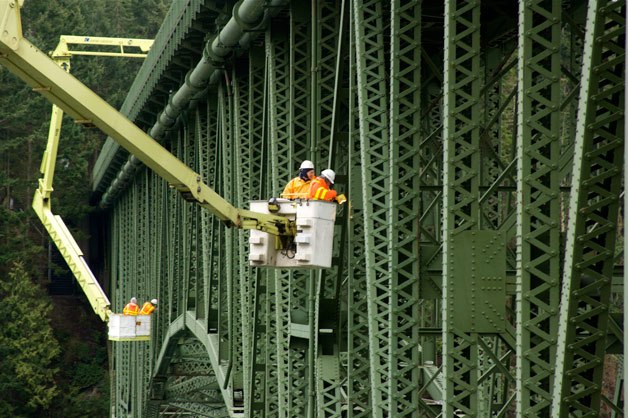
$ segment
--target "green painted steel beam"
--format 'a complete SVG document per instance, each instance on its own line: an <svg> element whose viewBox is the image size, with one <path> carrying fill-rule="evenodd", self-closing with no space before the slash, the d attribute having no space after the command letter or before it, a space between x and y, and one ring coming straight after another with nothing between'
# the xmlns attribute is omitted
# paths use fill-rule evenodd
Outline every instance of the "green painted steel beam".
<svg viewBox="0 0 628 418"><path fill-rule="evenodd" d="M290 102L292 89L290 75L291 69L289 64L291 53L289 31L287 27L276 27L266 32L266 60L269 112L268 117L269 161L269 178L270 192L272 196L280 196L284 185L280 183L280 179L293 178L290 149L293 127L290 116L291 111ZM269 385L269 393L273 395L268 401L270 415L286 416L289 410L290 388L289 370L290 302L290 291L291 275L288 271L278 270L269 274L269 278L274 281L273 308L268 311L268 315L274 315L275 333L269 341L276 349L272 350L270 363L275 365L267 370L267 381Z"/></svg>
<svg viewBox="0 0 628 418"><path fill-rule="evenodd" d="M443 137L443 255L443 371L445 375L443 416L452 416L459 411L469 417L478 416L478 330L477 317L467 310L475 304L474 293L477 276L455 260L467 246L474 245L474 231L479 228L480 209L477 198L479 192L480 148L479 150L481 109L480 94L481 85L480 70L480 3L475 1L446 1L445 6ZM457 302L469 300L469 304L461 307ZM470 262L475 265L473 257Z"/></svg>
<svg viewBox="0 0 628 418"><path fill-rule="evenodd" d="M517 218L518 259L517 272L517 324L517 350L522 354L517 357L517 413L523 416L548 416L550 411L556 354L556 338L560 297L560 192L561 178L557 161L560 157L560 108L555 105L548 107L547 103L559 103L561 99L560 73L561 21L561 3L552 1L520 2L519 52L518 69L518 136L517 177L518 181Z"/></svg>
<svg viewBox="0 0 628 418"><path fill-rule="evenodd" d="M390 295L388 317L389 324L388 379L389 383L387 397L390 401L388 414L400 417L420 417L419 395L420 373L419 330L420 323L419 298L419 283L421 279L419 263L419 244L420 180L419 171L421 167L419 152L421 116L421 20L421 4L417 2L394 1L391 7L391 24L390 97L389 140L390 178L388 196L388 213L390 225L388 229L388 244L390 284Z"/></svg>
<svg viewBox="0 0 628 418"><path fill-rule="evenodd" d="M552 415L556 417L579 416L599 416L601 406L604 363L606 351L606 332L609 321L611 281L614 261L622 177L624 129L623 125L625 53L625 1L600 1L589 2L584 48L582 74L572 174L573 190L570 196L568 225L558 337L557 363L554 377Z"/></svg>
<svg viewBox="0 0 628 418"><path fill-rule="evenodd" d="M364 203L361 194L361 182L355 181L349 181L348 188L348 195L351 200L353 214L348 221L348 264L352 267L348 269L347 300L347 402L347 416L352 418L365 417L371 416L372 409L371 396L371 386L369 364L369 343L367 297L365 274L365 267ZM356 39L353 35L353 27L355 23L355 15L354 8L349 8L351 32L349 51L349 112L350 116L348 129L349 151L348 179L359 179L361 171L360 138L358 126L356 91L357 86L356 73Z"/></svg>
<svg viewBox="0 0 628 418"><path fill-rule="evenodd" d="M389 213L388 200L390 164L388 143L389 139L388 125L386 64L384 52L384 13L385 5L378 1L354 1L353 5L356 54L356 71L357 109L360 121L359 127L362 191L364 202L364 228L366 289L368 316L369 364L371 385L370 392L373 417L383 417L389 409L390 386L388 364L390 345L390 335L388 331L388 308L390 301L390 276L388 272L388 241Z"/></svg>

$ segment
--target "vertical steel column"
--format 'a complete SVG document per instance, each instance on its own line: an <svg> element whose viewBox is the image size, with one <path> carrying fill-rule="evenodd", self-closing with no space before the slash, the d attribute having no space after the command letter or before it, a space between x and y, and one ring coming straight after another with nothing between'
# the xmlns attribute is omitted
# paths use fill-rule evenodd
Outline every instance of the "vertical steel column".
<svg viewBox="0 0 628 418"><path fill-rule="evenodd" d="M124 234L126 242L125 248L123 256L125 267L125 272L124 279L127 283L127 291L131 293L123 300L123 304L127 302L132 294L137 296L137 278L136 259L131 255L135 255L137 241L135 236L136 230L135 205L136 201L135 197L136 187L130 187L126 194L127 203L125 210ZM129 342L125 344L130 367L128 379L128 390L127 397L129 406L127 407L131 414L135 414L139 412L137 395L138 391L138 383L137 375L138 371L137 362L137 349L136 345Z"/></svg>
<svg viewBox="0 0 628 418"><path fill-rule="evenodd" d="M189 304L190 300L190 285L193 279L194 271L192 271L195 241L194 243L195 233L193 211L192 205L184 203L181 207L179 223L179 230L182 235L181 261L180 259L181 273L177 276L179 283L178 287L179 289L180 312L185 313L194 306ZM190 161L194 161L193 153L194 149L193 144L190 143L190 132L187 123L182 123L178 132L180 148L180 158L186 165L190 166ZM182 122L187 122L184 117L187 116L187 111L182 117Z"/></svg>
<svg viewBox="0 0 628 418"><path fill-rule="evenodd" d="M515 186L515 168L517 159L514 155L516 140L516 127L514 123L508 123L514 119L517 86L512 84L516 62L516 39L509 39L500 43L490 43L483 50L482 58L484 69L482 92L484 107L483 125L480 137L481 149L481 163L480 186L481 190L479 227L483 230L499 230L508 242L515 241L516 206L512 203L515 197L509 186ZM482 335L479 340L479 380L478 397L481 401L478 406L478 416L498 415L509 411L515 398L515 370L511 366L515 359L515 340L509 332L499 335ZM494 301L510 312L501 318L493 312L488 314L489 319L502 324L499 332L505 331L506 327L510 328L514 335L515 310L514 295L508 295L504 293ZM516 263L515 250L505 250L505 264L513 270Z"/></svg>
<svg viewBox="0 0 628 418"><path fill-rule="evenodd" d="M237 231L235 238L235 255L234 264L238 269L238 276L233 278L238 287L239 299L233 302L238 305L239 315L236 322L240 324L232 331L238 334L238 340L242 342L237 347L240 356L241 382L239 388L242 406L247 407L246 397L251 394L251 339L252 331L250 313L254 306L250 305L253 273L251 268L248 264L248 247L245 235ZM243 126L248 126L248 115L244 112L247 107L244 101L247 96L247 82L244 73L241 68L236 67L231 70L231 83L233 99L233 156L238 168L233 174L235 180L234 201L237 207L244 207L251 194L249 178L251 174L250 156L251 150L248 146L247 139L243 134ZM239 382L234 382L234 386ZM246 413L250 414L250 410Z"/></svg>
<svg viewBox="0 0 628 418"><path fill-rule="evenodd" d="M247 241L243 232L234 230L232 240L234 251L232 263L234 269L233 274L233 299L232 303L234 308L232 330L234 341L233 346L235 352L232 356L232 386L234 399L241 394L244 386L243 366L244 360L244 336L241 331L243 327L243 311L248 312L246 305L242 305L243 293L248 292L247 286L239 286L240 281L244 274L251 273L248 264L248 250ZM237 88L236 71L232 68L231 75L231 148L233 165L230 175L233 190L231 196L232 201L240 207L246 207L243 201L242 172L239 165L242 163L240 145L241 147L241 133L239 129L239 98L236 92Z"/></svg>
<svg viewBox="0 0 628 418"><path fill-rule="evenodd" d="M266 416L278 416L279 404L279 393L278 356L284 353L278 353L277 335L286 333L286 325L283 321L279 322L276 313L279 308L277 304L278 278L276 270L264 271L266 283L264 299L265 306L264 311L266 316L265 321L266 325L265 334L265 382L266 386L265 405ZM278 175L279 169L277 161L277 129L276 112L277 100L276 96L274 50L270 36L270 29L267 29L264 44L265 58L264 77L265 81L264 100L265 105L264 114L266 121L263 133L266 139L263 161L266 176L262 178L262 182L265 186L266 194L262 194L262 200L272 196L279 196L279 180ZM284 115L288 110L285 106L280 110Z"/></svg>
<svg viewBox="0 0 628 418"><path fill-rule="evenodd" d="M389 230L390 226L389 209L390 172L387 80L384 47L384 7L380 1L358 1L354 2L358 107L360 122L359 126L362 179L362 193L364 201L364 223L367 299L369 335L371 390L371 401L374 417L384 417L390 408L388 395L390 391L389 371L390 341L389 327L390 279Z"/></svg>
<svg viewBox="0 0 628 418"><path fill-rule="evenodd" d="M227 227L221 222L218 226L217 242L218 248L218 295L218 315L219 319L218 328L218 360L222 365L229 362L230 351L232 347L231 331L232 309L232 272L231 263L232 247L231 242L227 240ZM227 169L225 165L230 165L230 146L229 142L230 134L228 93L226 93L226 86L221 82L217 89L217 119L218 125L217 150L218 160L216 176L213 182L216 192L221 195L231 192L231 179L227 181L225 174Z"/></svg>
<svg viewBox="0 0 628 418"><path fill-rule="evenodd" d="M291 109L290 102L291 95L290 74L290 40L287 33L280 28L271 28L266 31L266 65L268 73L268 106L269 152L271 173L271 196L279 196L286 182L292 177L291 154L292 126L290 118ZM273 377L273 381L276 405L273 409L274 413L281 417L286 416L289 392L289 376L288 372L289 352L288 344L290 321L290 271L277 269L272 272L272 279L275 283L275 308L274 312L276 324L275 346L272 350L276 373Z"/></svg>
<svg viewBox="0 0 628 418"><path fill-rule="evenodd" d="M171 317L169 322L172 322L183 313L185 307L182 303L181 296L181 280L185 272L182 266L184 259L183 249L186 242L183 235L182 220L185 201L179 198L178 193L173 189L170 194L170 208L171 206L169 224L171 240L171 245L166 249L169 268L168 284L170 291L168 304ZM182 158L182 146L179 131L176 131L176 137L172 139L172 153L180 159Z"/></svg>
<svg viewBox="0 0 628 418"><path fill-rule="evenodd" d="M625 1L593 0L589 2L585 42L572 180L573 188L570 198L569 215L560 315L552 413L553 417L582 416L599 416L612 276L613 271L623 164L624 126L625 16Z"/></svg>
<svg viewBox="0 0 628 418"><path fill-rule="evenodd" d="M234 156L239 165L239 169L234 173L235 181L235 194L237 207L246 207L252 195L250 178L254 175L251 171L251 150L248 143L249 118L247 102L248 98L248 81L246 77L249 73L235 68L232 73L234 112ZM243 402L245 398L245 393L250 392L251 357L251 345L252 325L250 313L253 308L251 304L253 287L251 282L253 278L253 270L248 264L248 241L244 233L237 233L236 239L237 253L236 263L240 266L237 281L239 288L239 309L240 313L238 334L242 342L239 348L241 359L242 380L240 388Z"/></svg>
<svg viewBox="0 0 628 418"><path fill-rule="evenodd" d="M117 311L123 304L124 299L126 295L123 285L119 287L120 282L119 279L124 271L121 258L120 249L123 241L121 223L123 219L119 210L115 210L110 216L111 255L111 267L112 283L117 284L112 289L111 295L112 305L112 310ZM114 409L116 415L121 415L127 412L123 410L123 403L127 402L126 395L127 387L129 381L128 374L129 369L128 352L124 350L123 344L112 344L113 359L112 370L116 372L111 374L113 383L110 389L115 400ZM119 201L117 207L121 206Z"/></svg>
<svg viewBox="0 0 628 418"><path fill-rule="evenodd" d="M160 257L163 246L163 205L162 205L165 188L161 179L153 172L149 173L148 201L149 215L149 235L148 242L150 243L149 280L147 289L149 297L155 297L162 301L161 286L161 279L163 275L161 257ZM151 343L151 364L152 366L161 348L163 319L161 315L152 317L153 325Z"/></svg>
<svg viewBox="0 0 628 418"><path fill-rule="evenodd" d="M226 310L226 329L220 332L220 339L226 341L226 377L229 381L224 384L234 384L234 375L238 375L241 371L239 365L241 361L240 352L241 342L240 333L236 332L236 323L240 319L238 286L234 286L234 281L238 274L238 269L235 242L234 232L232 228L224 228L222 237L224 272L220 279L225 281L225 291L226 305L222 308ZM232 84L229 73L225 71L225 83L220 85L218 90L220 135L220 148L221 172L219 178L222 185L222 196L229 201L235 201L234 181L235 177L235 169L233 127L233 103Z"/></svg>
<svg viewBox="0 0 628 418"><path fill-rule="evenodd" d="M119 239L115 250L118 254L117 271L117 278L121 286L118 301L114 303L114 310L119 311L135 293L135 278L132 262L134 252L132 235L134 231L132 213L132 195L133 189L131 188L120 199L115 215L117 219L114 224ZM137 386L135 375L135 351L132 343L128 342L116 343L118 353L116 366L121 368L116 372L117 386L117 405L121 415L128 414L133 414L138 411L136 394Z"/></svg>
<svg viewBox="0 0 628 418"><path fill-rule="evenodd" d="M438 59L442 63L442 56L429 56L422 46L421 112L421 139L418 144L419 154L419 168L420 215L418 222L420 245L419 252L420 260L419 287L421 320L420 324L423 330L418 336L421 347L421 360L424 364L421 370L426 372L421 375L422 389L419 393L419 403L424 416L435 416L434 410L438 407L428 405L424 402L422 393L428 389L427 381L435 374L439 374L432 380L442 389L441 383L444 379L442 369L437 366L437 348L441 325L440 314L440 301L442 297L442 238L441 211L443 207L442 194L442 175L444 162L442 157L443 99L443 80L442 67L437 64ZM422 25L431 26L433 17L421 14Z"/></svg>
<svg viewBox="0 0 628 418"><path fill-rule="evenodd" d="M149 179L151 174L148 170L144 170L136 181L138 190L136 198L137 200L137 211L134 216L138 219L136 234L137 232L138 246L135 255L138 261L137 269L138 281L138 302L140 305L154 297L148 291L150 284L152 278L148 275L150 263L150 245L152 244L149 238ZM151 348L149 344L142 344L137 351L137 358L138 378L137 382L139 395L138 394L139 401L138 410L142 412L147 404L149 396L148 390L151 377L151 359L150 350Z"/></svg>
<svg viewBox="0 0 628 418"><path fill-rule="evenodd" d="M480 127L481 110L480 91L481 86L480 67L480 0L448 0L445 4L444 110L443 149L444 172L443 191L444 210L443 211L443 368L445 375L445 383L443 413L445 417L454 417L454 412L459 411L469 417L477 417L478 401L477 389L478 383L478 332L474 331L475 323L479 318L455 302L461 298L455 294L464 290L457 285L467 282L466 288L475 291L474 272L456 271L454 265L457 253L466 246L463 233L478 228L479 217ZM472 298L469 307L479 302ZM467 326L466 319L470 319L471 327Z"/></svg>
<svg viewBox="0 0 628 418"><path fill-rule="evenodd" d="M389 133L390 161L390 188L388 200L389 222L389 233L388 244L390 284L389 323L388 375L390 404L388 415L398 417L419 417L419 318L420 312L418 308L419 296L419 199L420 193L419 178L420 161L419 154L420 133L421 49L421 2L408 2L394 0L391 9L391 57Z"/></svg>
<svg viewBox="0 0 628 418"><path fill-rule="evenodd" d="M218 274L217 269L218 221L206 211L202 211L201 216L201 226L203 233L201 237L202 255L202 271L205 296L202 303L204 315L203 322L209 331L215 333L218 326L218 320L216 312L218 293L217 278ZM200 149L200 168L199 173L205 183L210 184L215 180L217 168L218 131L217 106L215 97L208 97L205 108L199 112L199 122L205 134L204 141Z"/></svg>
<svg viewBox="0 0 628 418"><path fill-rule="evenodd" d="M517 212L517 353L517 413L522 416L549 416L556 352L560 282L560 174L557 162L560 157L560 87L561 5L559 1L539 0L519 3L518 121Z"/></svg>
<svg viewBox="0 0 628 418"><path fill-rule="evenodd" d="M372 387L371 382L370 367L368 319L365 261L364 224L364 212L361 199L357 198L352 204L353 215L349 223L349 238L348 249L350 253L348 261L350 265L348 280L348 316L347 320L348 324L347 358L348 366L347 375L348 417L370 417L372 412L371 395ZM352 162L350 166L349 173L352 180L349 191L352 195L359 196L360 188L359 140L356 129L352 134L354 145L351 150Z"/></svg>
<svg viewBox="0 0 628 418"><path fill-rule="evenodd" d="M202 257L201 251L202 247L202 234L200 217L202 209L197 205L188 205L186 214L188 221L186 225L188 232L188 252L189 256L188 263L186 270L188 276L185 291L185 299L186 311L196 313L199 302L202 303L198 294L198 285L201 280L201 269L200 261ZM197 127L196 114L196 109L194 108L186 112L185 137L185 163L197 173L200 168L200 145L197 140L196 127Z"/></svg>
<svg viewBox="0 0 628 418"><path fill-rule="evenodd" d="M340 125L339 120L339 107L346 97L342 92L340 84L345 74L343 70L347 57L341 54L348 49L343 46L347 41L347 30L342 12L348 13L347 1L314 1L312 12L316 14L313 20L313 31L311 52L313 69L311 111L313 117L312 156L318 172L331 167L336 173L336 189L345 191L346 155L338 145ZM333 268L307 274L300 273L308 286L306 307L311 334L307 355L309 364L308 383L314 389L310 391L316 396L310 397L309 414L320 416L335 416L340 413L340 371L337 351L332 340L337 329L335 325L339 303L337 295L342 259L338 258L339 238L343 231L340 227L335 229L337 233L334 239ZM321 320L326 324L324 328L332 330L330 335L324 335L321 343L319 332ZM344 216L342 211L338 211L337 222Z"/></svg>
<svg viewBox="0 0 628 418"><path fill-rule="evenodd" d="M251 49L249 53L248 86L248 100L247 104L248 126L247 138L250 150L256 150L248 156L251 168L250 187L253 199L260 199L265 196L266 190L267 169L265 164L267 151L266 146L266 127L267 119L265 113L267 108L266 99L266 81L265 54L263 49ZM253 333L251 340L251 370L249 391L245 390L245 415L253 417L261 417L266 416L266 399L267 395L266 368L266 335L270 330L267 320L269 314L266 309L267 287L269 272L265 270L256 269L252 277L251 304L253 315L251 321Z"/></svg>
<svg viewBox="0 0 628 418"><path fill-rule="evenodd" d="M348 231L348 241L347 245L348 257L347 261L349 265L347 281L347 396L347 418L371 417L372 408L370 400L371 386L369 364L369 349L368 318L365 263L364 222L364 204L361 197L360 152L360 138L358 128L358 114L355 110L356 106L356 58L354 28L355 20L353 7L349 7L349 25L350 29L349 56L349 116L348 139L349 143L348 190L352 206L352 214L349 218L347 227Z"/></svg>
<svg viewBox="0 0 628 418"><path fill-rule="evenodd" d="M347 296L342 292L349 267L346 262L347 220L349 213L349 205L338 206L335 224L335 232L333 240L332 268L317 271L311 277L312 286L315 290L310 297L312 307L309 312L313 330L313 337L310 342L310 349L315 365L314 373L316 392L316 416L321 417L342 417L344 395L341 389L346 371L341 368L340 348L342 344L342 305ZM349 124L347 119L348 109L349 51L349 43L352 36L349 26L350 1L344 0L335 4L333 8L323 9L324 17L320 20L327 28L323 32L330 32L325 38L328 43L335 43L334 54L321 61L326 64L321 69L321 79L328 79L329 58L334 58L333 81L333 96L329 97L328 93L321 88L321 102L330 102L323 107L326 112L330 112L329 128L330 136L318 147L329 151L326 165L321 167L332 167L336 173L335 187L338 193L347 193L349 184L347 174L349 169ZM328 119L329 115L321 113L321 117Z"/></svg>
<svg viewBox="0 0 628 418"><path fill-rule="evenodd" d="M198 266L198 277L195 291L197 299L195 309L195 315L206 324L207 318L207 313L205 301L208 295L207 289L209 282L206 276L206 261L209 257L209 250L206 236L208 232L208 216L207 211L201 211L199 215L198 224L201 234L199 245ZM194 111L194 124L195 140L197 149L196 158L197 170L203 181L205 181L208 163L208 153L206 149L208 145L207 109L207 103L203 102L198 105Z"/></svg>

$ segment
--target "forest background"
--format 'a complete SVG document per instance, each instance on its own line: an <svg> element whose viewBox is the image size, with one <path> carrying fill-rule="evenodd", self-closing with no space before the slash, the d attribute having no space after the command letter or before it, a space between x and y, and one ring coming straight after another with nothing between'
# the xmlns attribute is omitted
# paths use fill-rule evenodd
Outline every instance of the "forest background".
<svg viewBox="0 0 628 418"><path fill-rule="evenodd" d="M5 69L0 66L0 417L105 417L109 415L109 388L108 345L105 326L93 312L78 286L73 281L65 263L51 244L46 232L31 208L32 197L37 185L41 157L46 145L51 112L51 104ZM44 52L54 50L61 35L102 36L129 38L154 38L170 5L171 0L25 0L22 15L23 36ZM101 131L80 127L64 116L55 176L52 209L63 218L81 245L88 240L88 217L97 209L89 205L91 170L105 138ZM141 64L139 59L76 56L72 58L72 74L116 108L121 106Z"/></svg>

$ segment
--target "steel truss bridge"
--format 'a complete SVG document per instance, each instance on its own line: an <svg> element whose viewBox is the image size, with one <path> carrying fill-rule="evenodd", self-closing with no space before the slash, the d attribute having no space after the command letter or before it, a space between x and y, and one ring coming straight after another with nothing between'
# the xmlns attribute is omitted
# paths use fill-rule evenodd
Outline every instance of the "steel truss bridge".
<svg viewBox="0 0 628 418"><path fill-rule="evenodd" d="M167 183L108 138L93 173L94 195L104 209L100 276L108 278L114 308L120 310L130 296L160 298L151 343L116 342L112 349L112 415L119 417L193 416L300 417L620 417L623 409L623 265L625 0L556 1L470 0L419 1L335 0L181 0L174 2L121 111L203 177L204 181L237 207L248 207L248 201L278 196L303 159L313 159L318 171L331 166L338 174L336 188L351 200L339 210L335 231L333 268L322 270L265 269L248 267L248 232L228 228L197 205L186 202Z"/></svg>

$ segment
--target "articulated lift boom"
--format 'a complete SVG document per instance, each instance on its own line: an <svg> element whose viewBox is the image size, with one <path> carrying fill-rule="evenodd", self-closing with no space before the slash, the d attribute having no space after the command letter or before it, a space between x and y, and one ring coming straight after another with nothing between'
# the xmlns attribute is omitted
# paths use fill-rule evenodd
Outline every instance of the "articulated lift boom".
<svg viewBox="0 0 628 418"><path fill-rule="evenodd" d="M230 226L267 233L277 237L281 246L288 246L293 242L296 234L296 222L288 217L235 208L202 181L201 177L101 98L58 65L55 61L39 50L22 36L20 12L24 0L0 0L0 63L59 108L53 111L51 129L59 130L63 110L78 123L95 126L113 139L179 191L186 200L196 202ZM85 262L82 253L61 219L50 211L50 193L52 189L52 176L56 154L56 144L54 140L41 162L44 176L35 195L33 206L52 238L58 246L83 289L96 313L106 322L111 314L109 301ZM50 135L58 140L58 132L54 131Z"/></svg>
<svg viewBox="0 0 628 418"><path fill-rule="evenodd" d="M53 214L51 206L51 195L63 114L63 110L53 103L47 144L40 170L42 176L39 180L39 185L34 194L32 206L73 273L95 311L104 322L111 314L109 300L88 266L79 247L60 216ZM154 40L142 39L91 37L69 36L63 35L54 51L49 54L55 63L66 72L70 73L71 63L70 59L74 55L103 56L112 57L145 58ZM93 47L115 46L117 51L93 51ZM80 51L70 49L69 45L83 45L89 47ZM130 52L137 49L141 52Z"/></svg>

